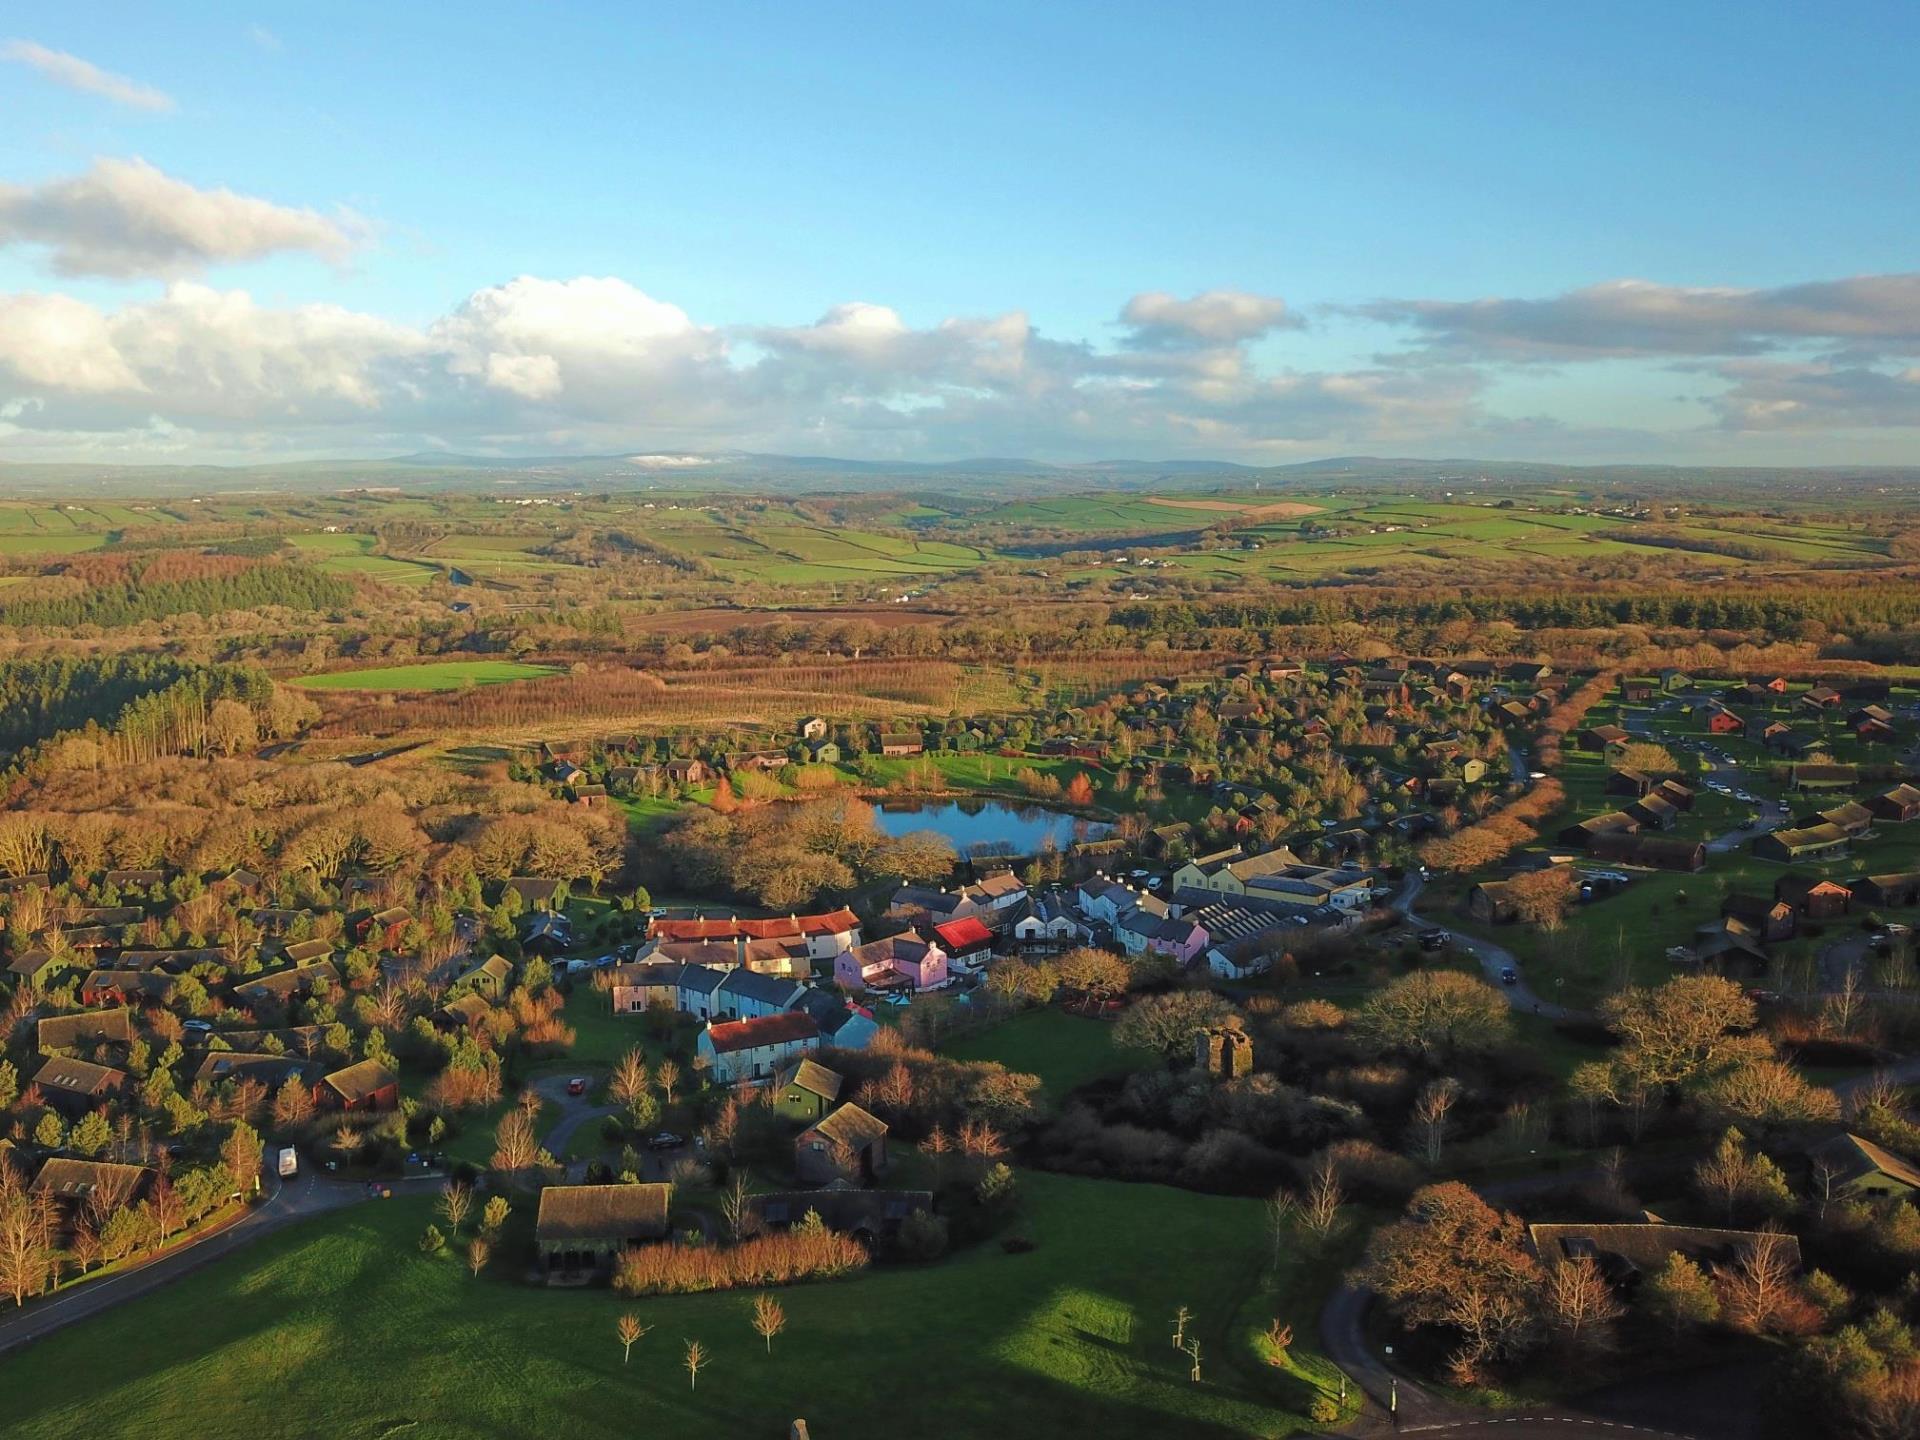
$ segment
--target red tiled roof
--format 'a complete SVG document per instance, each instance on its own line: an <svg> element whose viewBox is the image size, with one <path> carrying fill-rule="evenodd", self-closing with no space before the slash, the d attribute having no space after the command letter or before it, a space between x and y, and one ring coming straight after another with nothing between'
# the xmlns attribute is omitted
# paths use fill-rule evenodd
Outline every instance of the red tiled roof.
<svg viewBox="0 0 1920 1440"><path fill-rule="evenodd" d="M948 922L934 927L943 947L950 951L964 951L991 943L992 933L977 917L968 917Z"/></svg>
<svg viewBox="0 0 1920 1440"><path fill-rule="evenodd" d="M757 1047L816 1038L819 1029L811 1016L800 1011L787 1012L714 1025L708 1031L709 1040L715 1053L728 1053Z"/></svg>
<svg viewBox="0 0 1920 1440"><path fill-rule="evenodd" d="M729 919L655 920L651 933L658 939L673 941L732 939L744 936L749 939L775 939L788 936L843 933L858 928L858 919L850 909L843 908L833 912L766 919Z"/></svg>

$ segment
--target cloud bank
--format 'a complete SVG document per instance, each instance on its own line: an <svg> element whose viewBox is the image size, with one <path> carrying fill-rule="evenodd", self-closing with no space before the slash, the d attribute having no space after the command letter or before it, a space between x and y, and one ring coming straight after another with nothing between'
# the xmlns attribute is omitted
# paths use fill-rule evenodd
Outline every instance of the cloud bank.
<svg viewBox="0 0 1920 1440"><path fill-rule="evenodd" d="M802 324L716 326L618 276L524 277L476 290L418 327L332 304L268 305L244 291L176 278L161 293L110 306L56 291L0 295L0 446L16 457L179 451L204 455L363 454L432 448L510 453L747 449L922 460L996 454L1058 459L1209 456L1276 462L1340 452L1661 458L1675 451L1750 459L1840 436L1876 436L1883 452L1920 436L1919 275L1867 276L1766 290L1698 290L1622 281L1538 300L1384 302L1366 309L1410 343L1373 363L1318 369L1283 360L1295 315L1280 299L1218 290L1183 299L1148 290L1120 303L1118 339L1109 345L1044 333L1022 309L915 324L884 303L849 300ZM1502 381L1548 361L1561 366L1626 358L1671 375L1698 417L1690 428L1657 432L1517 410L1502 403ZM259 223L221 241L229 257L295 247L326 256L342 242L307 212L250 212ZM137 259L213 260L215 247L181 217ZM124 250L91 230L65 237L101 264ZM20 223L0 201L0 223Z"/></svg>
<svg viewBox="0 0 1920 1440"><path fill-rule="evenodd" d="M359 243L364 226L352 215L335 219L223 189L202 189L167 175L142 159L99 159L85 174L32 186L0 185L0 245L44 246L52 267L59 275L116 277L171 276L197 272L212 264L250 261L281 253L306 253L339 265Z"/></svg>

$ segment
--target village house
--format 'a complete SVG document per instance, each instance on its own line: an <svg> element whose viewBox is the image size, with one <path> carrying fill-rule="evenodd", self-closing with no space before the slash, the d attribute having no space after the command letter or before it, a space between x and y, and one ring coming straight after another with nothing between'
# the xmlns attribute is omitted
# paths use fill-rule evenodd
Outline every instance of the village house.
<svg viewBox="0 0 1920 1440"><path fill-rule="evenodd" d="M880 1026L869 1009L849 1001L833 988L809 988L797 1001L795 1008L811 1017L818 1027L822 1046L843 1050L858 1050L866 1048L880 1031Z"/></svg>
<svg viewBox="0 0 1920 1440"><path fill-rule="evenodd" d="M1594 753L1603 753L1616 748L1623 747L1631 741L1630 733L1618 725L1604 724L1581 731L1579 749Z"/></svg>
<svg viewBox="0 0 1920 1440"><path fill-rule="evenodd" d="M290 1079L306 1080L309 1063L294 1056L282 1054L220 1050L207 1053L194 1071L195 1083L218 1084L231 1081L250 1081L275 1091Z"/></svg>
<svg viewBox="0 0 1920 1440"><path fill-rule="evenodd" d="M979 968L991 959L994 934L980 918L969 916L933 927L939 946L947 952L950 967L969 971Z"/></svg>
<svg viewBox="0 0 1920 1440"><path fill-rule="evenodd" d="M1848 887L1840 882L1822 878L1789 873L1775 881L1774 898L1789 904L1800 916L1815 920L1831 919L1845 914L1851 909L1852 895Z"/></svg>
<svg viewBox="0 0 1920 1440"><path fill-rule="evenodd" d="M45 1017L37 1020L35 1030L36 1049L43 1055L59 1052L91 1053L102 1045L131 1045L133 1038L132 1011L124 1008Z"/></svg>
<svg viewBox="0 0 1920 1440"><path fill-rule="evenodd" d="M858 917L845 907L833 911L762 919L729 919L654 920L648 932L655 941L728 941L743 947L738 963L745 963L744 945L755 940L774 940L784 943L801 942L810 958L818 960L830 959L849 947L860 943L861 929Z"/></svg>
<svg viewBox="0 0 1920 1440"><path fill-rule="evenodd" d="M1191 917L1176 918L1145 906L1136 906L1119 917L1114 926L1114 937L1129 956L1152 955L1165 956L1184 968L1194 963L1208 946L1209 936L1205 928Z"/></svg>
<svg viewBox="0 0 1920 1440"><path fill-rule="evenodd" d="M1789 784L1795 789L1803 791L1850 788L1858 783L1858 768L1850 764L1809 763L1793 765L1789 771Z"/></svg>
<svg viewBox="0 0 1920 1440"><path fill-rule="evenodd" d="M90 1208L111 1211L136 1205L145 1199L158 1173L147 1166L56 1156L44 1161L30 1188L31 1193L50 1197L58 1212L63 1236L70 1237L74 1226ZM112 1203L99 1203L108 1196Z"/></svg>
<svg viewBox="0 0 1920 1440"><path fill-rule="evenodd" d="M786 1118L811 1124L825 1117L837 1101L844 1087L844 1077L837 1072L809 1058L803 1058L784 1071L776 1083L773 1107L775 1112Z"/></svg>
<svg viewBox="0 0 1920 1440"><path fill-rule="evenodd" d="M1833 858L1845 850L1851 837L1838 825L1823 821L1812 825L1779 829L1756 838L1751 847L1755 856L1772 861L1789 862Z"/></svg>
<svg viewBox="0 0 1920 1440"><path fill-rule="evenodd" d="M662 773L669 782L680 787L689 787L703 784L714 778L714 772L704 761L696 757L667 760L662 767Z"/></svg>
<svg viewBox="0 0 1920 1440"><path fill-rule="evenodd" d="M637 1245L662 1239L667 1235L671 1186L664 1183L588 1185L550 1185L541 1190L533 1237L542 1272L550 1281L582 1279L610 1275L620 1252Z"/></svg>
<svg viewBox="0 0 1920 1440"><path fill-rule="evenodd" d="M922 737L917 732L898 732L896 733L881 733L879 737L880 753L886 757L903 757L921 755L925 749Z"/></svg>
<svg viewBox="0 0 1920 1440"><path fill-rule="evenodd" d="M1824 1200L1873 1196L1893 1196L1905 1199L1920 1193L1920 1169L1863 1137L1843 1132L1814 1147L1811 1152L1817 1198Z"/></svg>
<svg viewBox="0 0 1920 1440"><path fill-rule="evenodd" d="M352 927L353 934L361 944L374 948L395 950L403 946L406 928L414 922L411 913L403 907L393 906L380 910L356 920Z"/></svg>
<svg viewBox="0 0 1920 1440"><path fill-rule="evenodd" d="M750 1019L712 1024L702 1030L696 1042L696 1058L705 1064L714 1084L729 1085L771 1078L793 1061L817 1050L821 1039L817 1023L806 1012L794 1010Z"/></svg>
<svg viewBox="0 0 1920 1440"><path fill-rule="evenodd" d="M1302 864L1299 856L1285 845L1262 853L1249 855L1237 847L1192 859L1174 873L1170 886L1177 898L1187 891L1201 892L1201 903L1211 896L1228 895L1245 895L1250 881L1260 876L1274 874Z"/></svg>
<svg viewBox="0 0 1920 1440"><path fill-rule="evenodd" d="M1641 824L1632 814L1617 810L1588 818L1566 827L1559 832L1557 838L1561 844L1590 850L1600 836L1613 833L1637 834Z"/></svg>
<svg viewBox="0 0 1920 1440"><path fill-rule="evenodd" d="M1762 941L1769 942L1791 939L1797 931L1798 914L1792 905L1777 897L1745 892L1736 892L1725 896L1720 905L1721 916L1738 919L1749 926Z"/></svg>
<svg viewBox="0 0 1920 1440"><path fill-rule="evenodd" d="M1876 907L1908 907L1920 903L1920 871L1863 876L1847 881L1846 886L1853 898L1865 905Z"/></svg>
<svg viewBox="0 0 1920 1440"><path fill-rule="evenodd" d="M178 985L177 977L153 970L125 969L95 969L80 982L79 997L82 1004L88 1006L121 1006L133 1004L167 1005Z"/></svg>
<svg viewBox="0 0 1920 1440"><path fill-rule="evenodd" d="M1023 947L1040 949L1063 946L1072 942L1082 933L1071 905L1062 895L1050 893L1032 897L1010 928L1015 942Z"/></svg>
<svg viewBox="0 0 1920 1440"><path fill-rule="evenodd" d="M503 885L503 893L510 892L516 895L526 910L550 910L555 908L565 884L561 879L550 877L516 876L507 879Z"/></svg>
<svg viewBox="0 0 1920 1440"><path fill-rule="evenodd" d="M849 1101L796 1136L794 1144L795 1172L802 1184L823 1185L844 1181L867 1186L885 1174L889 1167L886 1140L889 1126L859 1105Z"/></svg>
<svg viewBox="0 0 1920 1440"><path fill-rule="evenodd" d="M1869 797L1864 803L1877 819L1894 823L1906 823L1920 817L1920 789L1911 784L1903 782Z"/></svg>
<svg viewBox="0 0 1920 1440"><path fill-rule="evenodd" d="M297 965L289 969L243 981L233 987L233 994L260 1019L284 1009L295 1000L328 990L338 983L338 973L330 960L322 960L315 963Z"/></svg>
<svg viewBox="0 0 1920 1440"><path fill-rule="evenodd" d="M942 987L948 979L947 955L938 945L911 931L863 944L842 952L834 961L834 982L850 994L863 990L902 990L923 991Z"/></svg>
<svg viewBox="0 0 1920 1440"><path fill-rule="evenodd" d="M384 1112L394 1110L398 1103L399 1080L392 1070L379 1061L368 1059L327 1074L314 1087L315 1104L323 1109L351 1112Z"/></svg>
<svg viewBox="0 0 1920 1440"><path fill-rule="evenodd" d="M1706 868L1706 848L1704 842L1669 836L1644 835L1634 831L1613 830L1596 835L1588 847L1593 858L1628 865L1686 873L1696 873Z"/></svg>
<svg viewBox="0 0 1920 1440"><path fill-rule="evenodd" d="M496 1004L505 997L513 975L513 962L495 953L485 961L466 970L451 981L447 993L454 995L471 990Z"/></svg>
<svg viewBox="0 0 1920 1440"><path fill-rule="evenodd" d="M740 967L726 973L713 995L713 1015L715 1019L740 1020L778 1014L791 1009L800 996L802 987L790 979L763 975Z"/></svg>
<svg viewBox="0 0 1920 1440"><path fill-rule="evenodd" d="M84 1115L124 1089L128 1079L126 1071L67 1056L53 1056L46 1059L32 1077L30 1086L40 1091L46 1103L71 1120Z"/></svg>

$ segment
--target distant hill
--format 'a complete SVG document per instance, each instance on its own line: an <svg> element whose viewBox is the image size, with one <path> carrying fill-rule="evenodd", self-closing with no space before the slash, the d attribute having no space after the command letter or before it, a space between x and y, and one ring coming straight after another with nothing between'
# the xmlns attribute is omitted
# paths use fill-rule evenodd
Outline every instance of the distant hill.
<svg viewBox="0 0 1920 1440"><path fill-rule="evenodd" d="M739 452L493 457L428 452L381 459L313 460L234 466L71 464L0 461L0 490L19 498L218 495L249 492L312 493L389 489L427 492L496 491L510 487L530 492L601 491L840 493L924 489L931 481L984 498L1034 497L1108 490L1141 491L1374 488L1499 489L1555 485L1684 496L1690 487L1747 488L1790 496L1837 485L1902 493L1920 489L1920 467L1835 467L1797 468L1557 465L1552 463L1348 456L1266 467L1209 459L1142 460L1121 458L1070 465L995 456L939 462L879 461Z"/></svg>

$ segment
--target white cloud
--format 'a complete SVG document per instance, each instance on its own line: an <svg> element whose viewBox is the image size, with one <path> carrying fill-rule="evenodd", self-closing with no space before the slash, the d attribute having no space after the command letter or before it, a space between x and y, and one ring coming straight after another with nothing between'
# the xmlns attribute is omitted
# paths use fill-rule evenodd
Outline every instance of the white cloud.
<svg viewBox="0 0 1920 1440"><path fill-rule="evenodd" d="M1184 300L1164 292L1143 292L1132 296L1121 311L1121 322L1131 329L1132 343L1148 348L1239 344L1282 327L1299 325L1281 298L1227 290L1212 290Z"/></svg>
<svg viewBox="0 0 1920 1440"><path fill-rule="evenodd" d="M1495 413L1491 367L1446 358L1332 371L1261 364L1244 341L1100 347L1041 334L1023 311L915 325L884 304L836 305L810 325L717 328L617 277L520 278L476 292L421 329L331 305L263 306L245 292L175 281L161 297L107 309L64 294L0 295L0 434L8 447L39 454L387 453L433 447L531 454L554 450L682 453L735 448L913 459L1009 454L1061 459L1211 455L1270 461L1343 452L1512 455L1734 453L1733 447L1879 431L1883 448L1920 419L1920 372L1846 362L1740 358L1715 365L1716 391L1701 402L1714 423L1664 434L1622 426L1573 428L1549 415Z"/></svg>
<svg viewBox="0 0 1920 1440"><path fill-rule="evenodd" d="M27 40L15 39L0 48L0 57L30 66L58 84L74 90L97 95L127 107L155 113L171 112L175 107L173 99L164 92L110 72L72 54L55 50Z"/></svg>
<svg viewBox="0 0 1920 1440"><path fill-rule="evenodd" d="M1740 360L1721 366L1718 373L1731 384L1708 402L1724 429L1739 431L1833 431L1842 429L1920 427L1920 367L1892 370L1845 364Z"/></svg>
<svg viewBox="0 0 1920 1440"><path fill-rule="evenodd" d="M170 287L163 297L108 312L61 294L0 297L0 397L33 397L42 401L45 423L52 428L116 430L154 415L199 424L272 424L287 420L349 422L371 415L405 393L406 367L428 351L425 338L403 326L326 304L278 310L258 306L248 294L183 283Z"/></svg>
<svg viewBox="0 0 1920 1440"><path fill-rule="evenodd" d="M210 264L251 260L278 253L302 251L339 264L360 239L364 226L351 214L335 218L220 189L200 189L137 159L99 159L85 174L32 186L0 185L0 243L46 246L54 269L61 274L125 277L192 273Z"/></svg>
<svg viewBox="0 0 1920 1440"><path fill-rule="evenodd" d="M1911 352L1920 347L1920 273L1860 276L1767 289L1671 286L1632 278L1606 282L1543 299L1493 298L1472 301L1390 300L1359 308L1357 314L1411 328L1429 350L1508 361L1553 361L1623 357L1755 355L1793 344L1835 344L1875 351Z"/></svg>

